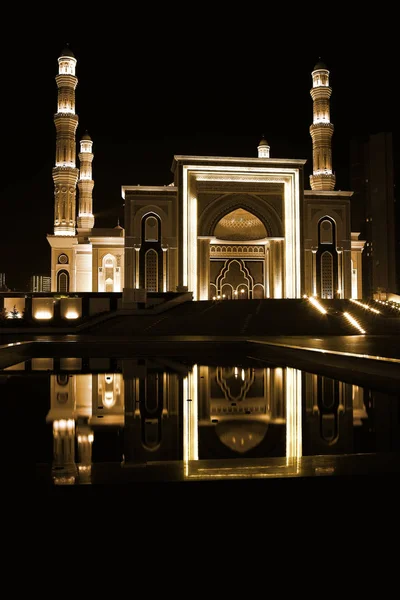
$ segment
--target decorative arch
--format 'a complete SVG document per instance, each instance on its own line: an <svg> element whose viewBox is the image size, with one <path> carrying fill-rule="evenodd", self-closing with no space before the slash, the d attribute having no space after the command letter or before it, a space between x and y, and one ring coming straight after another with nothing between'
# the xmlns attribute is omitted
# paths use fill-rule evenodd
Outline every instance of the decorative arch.
<svg viewBox="0 0 400 600"><path fill-rule="evenodd" d="M336 247L336 222L331 216L325 215L318 220L318 244L324 245L328 244L332 245Z"/></svg>
<svg viewBox="0 0 400 600"><path fill-rule="evenodd" d="M162 221L159 215L152 211L148 211L142 216L140 236L141 241L139 253L139 285L150 292L157 292L163 290L163 253L162 246L163 226Z"/></svg>
<svg viewBox="0 0 400 600"><path fill-rule="evenodd" d="M69 292L70 288L70 276L68 271L64 269L62 269L58 271L57 276L57 291L62 293L66 293Z"/></svg>
<svg viewBox="0 0 400 600"><path fill-rule="evenodd" d="M316 259L317 269L317 283L318 293L321 298L332 299L337 296L339 284L338 267L338 259L336 233L336 221L330 216L325 214L319 218L317 225L318 229L318 247Z"/></svg>
<svg viewBox="0 0 400 600"><path fill-rule="evenodd" d="M101 266L99 267L98 278L98 291L103 292L112 292L121 291L121 277L120 268L118 265L117 257L110 253L106 253L101 260Z"/></svg>
<svg viewBox="0 0 400 600"><path fill-rule="evenodd" d="M141 422L141 438L142 446L148 451L153 452L159 449L162 441L162 414L164 403L164 383L162 373L158 372L148 371L145 379L141 379L139 383L140 410Z"/></svg>
<svg viewBox="0 0 400 600"><path fill-rule="evenodd" d="M234 258L226 260L219 274L216 279L215 284L211 284L210 291L216 296L224 296L229 299L251 298L255 297L260 298L264 297L264 286L260 284L255 284L253 277L246 265L244 260ZM235 269L237 272L235 275Z"/></svg>
<svg viewBox="0 0 400 600"><path fill-rule="evenodd" d="M241 208L248 211L255 216L261 221L265 228L269 237L283 237L283 227L282 220L274 207L265 200L251 194L224 194L210 202L199 216L198 223L198 235L205 236L214 236L214 231L218 223L224 216L237 209Z"/></svg>
<svg viewBox="0 0 400 600"><path fill-rule="evenodd" d="M143 219L147 216L153 216L157 217L160 221L161 225L162 235L167 236L171 236L171 227L168 216L163 209L156 205L150 204L146 206L139 209L136 213L134 218L133 229L133 236L138 239L141 239L142 233L142 227Z"/></svg>

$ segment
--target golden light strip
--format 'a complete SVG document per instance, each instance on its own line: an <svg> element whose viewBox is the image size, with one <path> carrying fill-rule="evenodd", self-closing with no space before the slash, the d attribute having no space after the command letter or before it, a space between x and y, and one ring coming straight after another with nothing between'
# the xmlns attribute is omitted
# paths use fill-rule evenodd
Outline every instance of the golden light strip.
<svg viewBox="0 0 400 600"><path fill-rule="evenodd" d="M309 302L320 312L323 314L327 314L327 312L325 308L313 297L308 297Z"/></svg>
<svg viewBox="0 0 400 600"><path fill-rule="evenodd" d="M183 285L186 286L188 285L188 241L187 237L188 225L188 167L184 165L183 170L183 221L182 225L183 229L182 254L183 270Z"/></svg>
<svg viewBox="0 0 400 600"><path fill-rule="evenodd" d="M380 314L380 311L374 308L359 301L355 299L350 299L351 301L352 302L362 307L375 313Z"/></svg>
<svg viewBox="0 0 400 600"><path fill-rule="evenodd" d="M189 476L189 461L199 460L198 447L198 366L195 364L188 376L183 379L183 455L185 475Z"/></svg>
<svg viewBox="0 0 400 600"><path fill-rule="evenodd" d="M350 323L360 331L360 333L365 334L366 332L359 324L354 317L347 312L343 312L343 314Z"/></svg>
<svg viewBox="0 0 400 600"><path fill-rule="evenodd" d="M302 456L302 388L301 371L290 367L286 367L286 455L287 463Z"/></svg>
<svg viewBox="0 0 400 600"><path fill-rule="evenodd" d="M285 183L285 196L284 200L285 208L285 289L284 297L288 298L300 298L300 260L297 259L300 255L300 213L299 190L299 183L298 170Z"/></svg>
<svg viewBox="0 0 400 600"><path fill-rule="evenodd" d="M194 197L190 199L188 210L188 246L191 250L188 259L188 290L192 291L194 300L198 300L197 291L197 198Z"/></svg>

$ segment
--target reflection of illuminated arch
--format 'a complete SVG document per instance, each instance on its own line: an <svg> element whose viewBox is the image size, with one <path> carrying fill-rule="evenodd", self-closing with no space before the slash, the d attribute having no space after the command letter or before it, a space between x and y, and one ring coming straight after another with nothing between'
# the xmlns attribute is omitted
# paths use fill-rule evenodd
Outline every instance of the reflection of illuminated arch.
<svg viewBox="0 0 400 600"><path fill-rule="evenodd" d="M320 434L322 439L330 446L334 445L339 440L339 414L342 409L340 402L340 395L339 382L330 378L322 376L317 376L317 383L318 405L320 416Z"/></svg>
<svg viewBox="0 0 400 600"><path fill-rule="evenodd" d="M268 424L263 422L253 421L239 422L241 421L224 421L217 424L215 428L215 432L222 443L233 451L242 454L250 451L259 445L265 439L268 429Z"/></svg>
<svg viewBox="0 0 400 600"><path fill-rule="evenodd" d="M69 292L70 282L69 272L63 269L58 271L57 276L57 291L62 293Z"/></svg>
<svg viewBox="0 0 400 600"><path fill-rule="evenodd" d="M233 402L245 401L247 393L252 386L255 378L254 370L247 368L243 376L238 376L234 369L229 369L217 366L216 371L216 381L226 400ZM230 382L232 378L239 384L236 386L232 386ZM238 388L234 391L234 387Z"/></svg>
<svg viewBox="0 0 400 600"><path fill-rule="evenodd" d="M162 422L163 396L164 388L162 376L159 372L147 372L147 376L145 380L141 380L139 384L141 425L141 441L144 448L152 452L158 450L161 444L162 438Z"/></svg>

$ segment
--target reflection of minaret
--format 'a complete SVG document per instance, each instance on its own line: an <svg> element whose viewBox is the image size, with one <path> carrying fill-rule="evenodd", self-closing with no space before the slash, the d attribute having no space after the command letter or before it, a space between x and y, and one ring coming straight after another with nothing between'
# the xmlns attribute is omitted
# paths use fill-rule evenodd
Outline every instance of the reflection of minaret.
<svg viewBox="0 0 400 600"><path fill-rule="evenodd" d="M258 157L261 158L269 158L270 156L270 147L264 135L263 134L261 141L259 142L258 149Z"/></svg>
<svg viewBox="0 0 400 600"><path fill-rule="evenodd" d="M94 182L92 178L92 163L94 155L93 156L92 149L93 143L87 132L80 141L80 151L79 155L80 167L80 172L78 184L79 194L79 206L77 224L78 228L88 230L92 229L94 225L94 216L92 210L93 203L92 192L94 186Z"/></svg>
<svg viewBox="0 0 400 600"><path fill-rule="evenodd" d="M333 90L329 86L329 72L326 66L323 62L319 61L315 66L312 72L312 82L313 86L310 92L313 102L313 123L310 127L310 133L312 138L313 148L313 175L310 176L310 184L312 190L333 190L335 186L335 176L332 170L332 156L331 141L334 129L333 125L330 122L330 97Z"/></svg>
<svg viewBox="0 0 400 600"><path fill-rule="evenodd" d="M77 80L75 73L76 60L70 49L66 48L58 59L59 67L59 72L56 78L58 90L58 101L57 112L54 117L54 121L56 129L56 162L52 172L54 184L55 204L54 235L75 236L76 212L76 187L78 176L78 170L76 166L76 145L75 134L79 120L75 112L75 89L77 85Z"/></svg>
<svg viewBox="0 0 400 600"><path fill-rule="evenodd" d="M77 477L77 468L75 462L75 421L72 419L61 419L53 421L53 457L52 474L55 485L73 485Z"/></svg>

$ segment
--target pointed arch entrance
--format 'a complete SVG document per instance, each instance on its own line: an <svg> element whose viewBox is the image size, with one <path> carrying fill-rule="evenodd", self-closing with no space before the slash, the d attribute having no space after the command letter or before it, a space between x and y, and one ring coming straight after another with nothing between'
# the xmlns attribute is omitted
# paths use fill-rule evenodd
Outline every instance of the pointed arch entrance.
<svg viewBox="0 0 400 600"><path fill-rule="evenodd" d="M260 299L268 297L281 297L283 272L282 263L279 259L282 242L281 239L272 238L271 233L280 233L280 228L278 216L271 213L271 209L262 215L257 206L251 199L242 195L238 198L242 206L236 206L232 211L232 198L225 197L225 214L215 223L213 231L214 234L209 243L209 298L240 299ZM276 261L271 269L271 251ZM233 198L237 203L238 197Z"/></svg>
<svg viewBox="0 0 400 600"><path fill-rule="evenodd" d="M285 160L266 158L204 157L175 155L173 163L173 170L178 193L179 233L177 240L178 262L178 287L184 290L190 290L195 300L209 299L210 293L211 244L219 242L215 234L215 226L227 213L243 208L259 219L266 229L268 237L257 241L257 245L263 246L266 255L269 247L269 261L273 272L279 275L267 284L270 284L269 296L277 298L301 298L302 257L301 252L301 219L303 167L306 161L297 159ZM224 239L224 245L237 241Z"/></svg>

